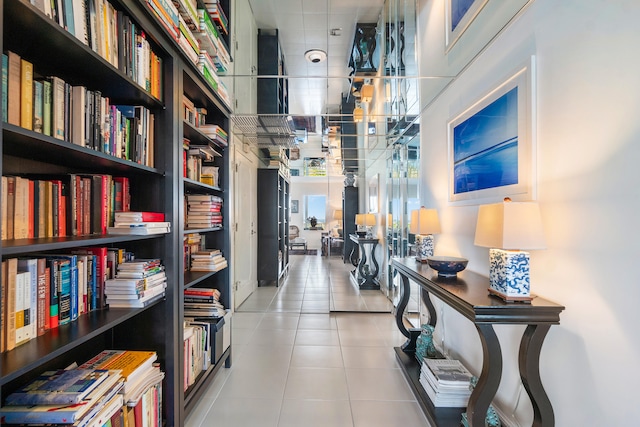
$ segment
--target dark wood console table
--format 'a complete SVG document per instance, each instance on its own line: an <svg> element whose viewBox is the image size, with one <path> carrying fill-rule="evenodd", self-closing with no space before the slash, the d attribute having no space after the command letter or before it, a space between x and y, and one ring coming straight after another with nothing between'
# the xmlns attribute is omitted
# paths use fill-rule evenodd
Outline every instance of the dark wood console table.
<svg viewBox="0 0 640 427"><path fill-rule="evenodd" d="M369 290L375 290L380 289L380 286L377 277L379 270L379 265L375 257L375 249L379 241L379 238L362 238L354 234L350 234L349 236L352 242L356 243L359 246L360 258L357 269L352 272L352 275L358 284L360 289ZM368 262L365 247L365 245L371 245L370 252L370 262Z"/></svg>
<svg viewBox="0 0 640 427"><path fill-rule="evenodd" d="M395 349L400 364L425 414L431 423L438 426L459 426L464 408L435 408L419 383L420 365L414 356L417 337L421 334L419 328L406 328L402 318L410 296L409 279L421 286L421 296L429 312L429 324L436 326L437 314L428 294L433 295L473 322L479 334L483 349L483 366L478 382L471 395L466 410L470 427L483 427L487 410L493 399L499 386L502 373L502 357L500 345L494 330L493 324L516 324L527 325L521 340L518 358L520 377L533 405L534 413L533 427L550 427L554 425L553 408L541 382L539 371L539 356L544 339L551 326L560 323L559 314L565 307L536 296L530 303L507 303L497 297L488 295L489 279L474 272L466 271L459 273L457 278L441 278L426 264L418 263L412 258L393 258L392 265L402 278L401 296L396 313L396 321L399 329L408 339L404 345Z"/></svg>

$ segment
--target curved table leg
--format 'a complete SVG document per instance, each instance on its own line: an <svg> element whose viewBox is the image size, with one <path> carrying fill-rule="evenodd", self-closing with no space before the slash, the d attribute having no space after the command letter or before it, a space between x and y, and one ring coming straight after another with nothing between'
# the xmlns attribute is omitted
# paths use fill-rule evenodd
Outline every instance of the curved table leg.
<svg viewBox="0 0 640 427"><path fill-rule="evenodd" d="M492 401L498 389L500 383L502 371L502 358L500 345L492 325L490 324L476 324L477 329L482 343L483 351L483 364L482 371L477 384L470 397L467 409L467 414L470 426L476 427L485 425L485 420L488 408Z"/></svg>
<svg viewBox="0 0 640 427"><path fill-rule="evenodd" d="M551 325L546 324L544 325L528 325L524 333L521 341L518 359L519 365L519 369L522 382L531 400L533 406L534 414L533 427L554 426L554 412L550 401L545 391L540 378L539 367L539 360L541 348L545 337Z"/></svg>
<svg viewBox="0 0 640 427"><path fill-rule="evenodd" d="M404 275L400 273L400 276L402 283L400 290L400 298L395 315L397 325L402 334L409 339L400 348L406 353L414 353L416 348L416 341L422 330L418 328L413 328L407 329L404 324L403 316L410 297L410 290L409 279Z"/></svg>
<svg viewBox="0 0 640 427"><path fill-rule="evenodd" d="M437 322L437 314L434 306L429 296L429 292L425 289L421 287L421 298L428 311L429 315L429 319L428 324L435 327Z"/></svg>
<svg viewBox="0 0 640 427"><path fill-rule="evenodd" d="M377 242L373 242L370 254L372 262L374 266L372 273L372 277L375 278L377 277L379 270L379 265L376 259L375 254L375 249L377 245Z"/></svg>

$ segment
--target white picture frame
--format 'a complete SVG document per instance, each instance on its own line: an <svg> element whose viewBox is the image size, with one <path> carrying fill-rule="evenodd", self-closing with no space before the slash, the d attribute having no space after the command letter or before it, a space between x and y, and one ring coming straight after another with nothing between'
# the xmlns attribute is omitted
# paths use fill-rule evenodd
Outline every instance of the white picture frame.
<svg viewBox="0 0 640 427"><path fill-rule="evenodd" d="M445 0L445 52L449 52L455 44L488 2L490 0Z"/></svg>
<svg viewBox="0 0 640 427"><path fill-rule="evenodd" d="M535 104L535 57L531 56L527 62L519 67L504 80L467 108L447 122L449 191L449 203L456 205L467 205L499 202L508 197L515 201L528 201L536 199L536 183Z"/></svg>

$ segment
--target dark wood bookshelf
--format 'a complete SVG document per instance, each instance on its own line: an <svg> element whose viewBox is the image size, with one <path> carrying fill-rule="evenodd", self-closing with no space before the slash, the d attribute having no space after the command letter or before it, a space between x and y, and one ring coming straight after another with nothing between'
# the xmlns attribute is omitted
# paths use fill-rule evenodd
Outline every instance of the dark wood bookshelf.
<svg viewBox="0 0 640 427"><path fill-rule="evenodd" d="M220 273L224 270L230 268L226 266L226 268L217 272L204 272L186 271L184 275L184 289L188 288L198 284L206 280L216 274Z"/></svg>
<svg viewBox="0 0 640 427"><path fill-rule="evenodd" d="M14 51L24 58L34 63L34 72L44 76L55 75L74 85L84 85L92 89L108 93L113 103L123 103L142 105L152 108L163 103L149 94L133 80L120 71L82 42L27 2L16 0L4 0L4 34L21 35L28 29L26 36L3 37L3 49ZM153 49L161 56L168 57L167 51L154 44Z"/></svg>
<svg viewBox="0 0 640 427"><path fill-rule="evenodd" d="M185 408L187 413L190 413L194 408L203 392L205 391L207 387L215 377L215 376L224 364L223 361L229 360L231 354L231 350L229 347L222 355L217 364L211 366L200 374L196 380L196 382L185 391Z"/></svg>

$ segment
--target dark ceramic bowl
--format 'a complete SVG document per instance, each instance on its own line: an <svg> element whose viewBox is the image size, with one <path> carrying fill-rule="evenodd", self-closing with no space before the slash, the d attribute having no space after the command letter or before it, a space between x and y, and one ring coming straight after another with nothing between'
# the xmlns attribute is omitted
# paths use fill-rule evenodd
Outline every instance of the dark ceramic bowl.
<svg viewBox="0 0 640 427"><path fill-rule="evenodd" d="M467 259L455 257L445 256L432 256L427 258L427 262L430 267L437 271L439 276L444 277L456 277L457 273L464 270L466 268L468 261Z"/></svg>

